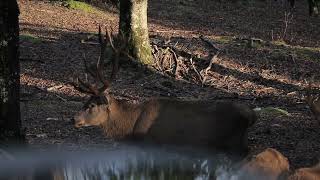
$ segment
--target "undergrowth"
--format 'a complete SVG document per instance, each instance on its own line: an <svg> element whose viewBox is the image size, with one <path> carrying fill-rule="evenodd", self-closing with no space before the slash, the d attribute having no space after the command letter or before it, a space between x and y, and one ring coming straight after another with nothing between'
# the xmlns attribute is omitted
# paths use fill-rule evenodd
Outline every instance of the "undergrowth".
<svg viewBox="0 0 320 180"><path fill-rule="evenodd" d="M72 9L81 10L85 12L91 12L89 13L95 12L95 8L88 4L87 3L73 0L66 0L64 1L63 2L63 6L68 7L66 8Z"/></svg>

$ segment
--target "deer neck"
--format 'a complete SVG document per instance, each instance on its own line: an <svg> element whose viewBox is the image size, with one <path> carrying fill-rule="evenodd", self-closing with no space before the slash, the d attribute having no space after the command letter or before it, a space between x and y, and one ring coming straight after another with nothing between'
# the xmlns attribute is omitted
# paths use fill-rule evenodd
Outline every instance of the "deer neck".
<svg viewBox="0 0 320 180"><path fill-rule="evenodd" d="M108 97L109 104L110 104L108 109L109 111L109 115L108 119L103 125L104 130L108 137L113 138L121 138L126 136L132 133L132 130L136 121L138 118L142 110L141 109L139 104L137 104L129 103L128 101L115 99L113 96Z"/></svg>

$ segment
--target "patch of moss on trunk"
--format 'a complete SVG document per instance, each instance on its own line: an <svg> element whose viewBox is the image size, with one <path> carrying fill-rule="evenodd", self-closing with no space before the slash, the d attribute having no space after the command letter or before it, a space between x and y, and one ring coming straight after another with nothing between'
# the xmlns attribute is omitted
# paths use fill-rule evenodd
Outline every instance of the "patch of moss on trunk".
<svg viewBox="0 0 320 180"><path fill-rule="evenodd" d="M136 58L139 61L144 64L151 64L152 62L151 46L150 46L148 30L147 21L147 4L148 6L147 0L142 0L136 1L132 0L128 1L122 0L120 3L120 20L119 24L120 30L126 37L128 41L128 49L132 57Z"/></svg>

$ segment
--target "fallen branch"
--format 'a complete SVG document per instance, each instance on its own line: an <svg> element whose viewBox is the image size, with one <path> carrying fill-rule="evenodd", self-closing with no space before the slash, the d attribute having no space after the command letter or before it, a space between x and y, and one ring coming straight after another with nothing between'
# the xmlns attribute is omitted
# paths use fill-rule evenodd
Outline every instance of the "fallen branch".
<svg viewBox="0 0 320 180"><path fill-rule="evenodd" d="M213 43L213 42L206 38L202 35L201 34L199 38L214 49L215 51L219 52L220 50L220 48L216 47Z"/></svg>
<svg viewBox="0 0 320 180"><path fill-rule="evenodd" d="M174 50L170 49L170 51L173 55L173 59L174 59L176 66L175 64L174 76L176 77L177 76L178 66L179 65L178 62L178 58Z"/></svg>
<svg viewBox="0 0 320 180"><path fill-rule="evenodd" d="M220 53L218 50L217 54L213 55L207 68L206 68L200 72L201 74L204 70L204 75L202 77L202 85L205 84L207 77L208 72L212 67L213 63L215 62L217 58Z"/></svg>
<svg viewBox="0 0 320 180"><path fill-rule="evenodd" d="M191 65L193 69L196 73L197 74L200 81L202 84L203 79L201 75L194 65L192 58L189 59Z"/></svg>
<svg viewBox="0 0 320 180"><path fill-rule="evenodd" d="M158 45L153 45L153 49L156 51L151 54L153 55L155 62L156 66L158 67L160 71L163 71L161 65L160 67L159 58L158 52L159 54L159 50L157 46Z"/></svg>

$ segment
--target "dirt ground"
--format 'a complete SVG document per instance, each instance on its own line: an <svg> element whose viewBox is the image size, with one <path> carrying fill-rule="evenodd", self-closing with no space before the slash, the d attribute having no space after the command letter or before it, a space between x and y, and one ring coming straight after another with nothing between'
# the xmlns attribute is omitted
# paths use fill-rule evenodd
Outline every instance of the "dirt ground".
<svg viewBox="0 0 320 180"><path fill-rule="evenodd" d="M314 93L319 93L320 81L320 18L308 16L307 2L298 2L292 17L289 13L289 25L285 28L285 8L280 2L259 2L235 3L200 0L177 1L163 0L149 0L149 27L152 44L159 46L163 44L176 45L177 50L196 55L193 66L189 60L183 59L178 60L178 70L174 78L153 73L140 74L132 67L123 67L120 71L111 91L116 97L130 100L139 101L152 96L165 96L188 99L225 99L242 102L254 107L278 107L289 112L291 116L280 116L273 114L264 114L250 130L249 135L250 148L255 152L268 147L276 148L289 159L291 167L295 168L313 165L320 160L320 123L315 120L303 99L307 85L306 80L313 76ZM83 73L82 56L84 52L90 62L98 59L99 51L95 34L99 24L110 26L117 30L118 16L114 8L108 8L91 12L69 9L58 4L45 1L19 0L20 18L21 96L22 118L26 130L28 142L35 148L42 148L46 146L62 147L74 150L89 147L114 148L118 143L104 137L101 130L95 128L75 129L70 120L81 107L87 96L78 92L69 84L70 78ZM197 73L208 66L212 49L198 37L201 35L212 41L221 51L212 67L207 73L205 82Z"/></svg>

